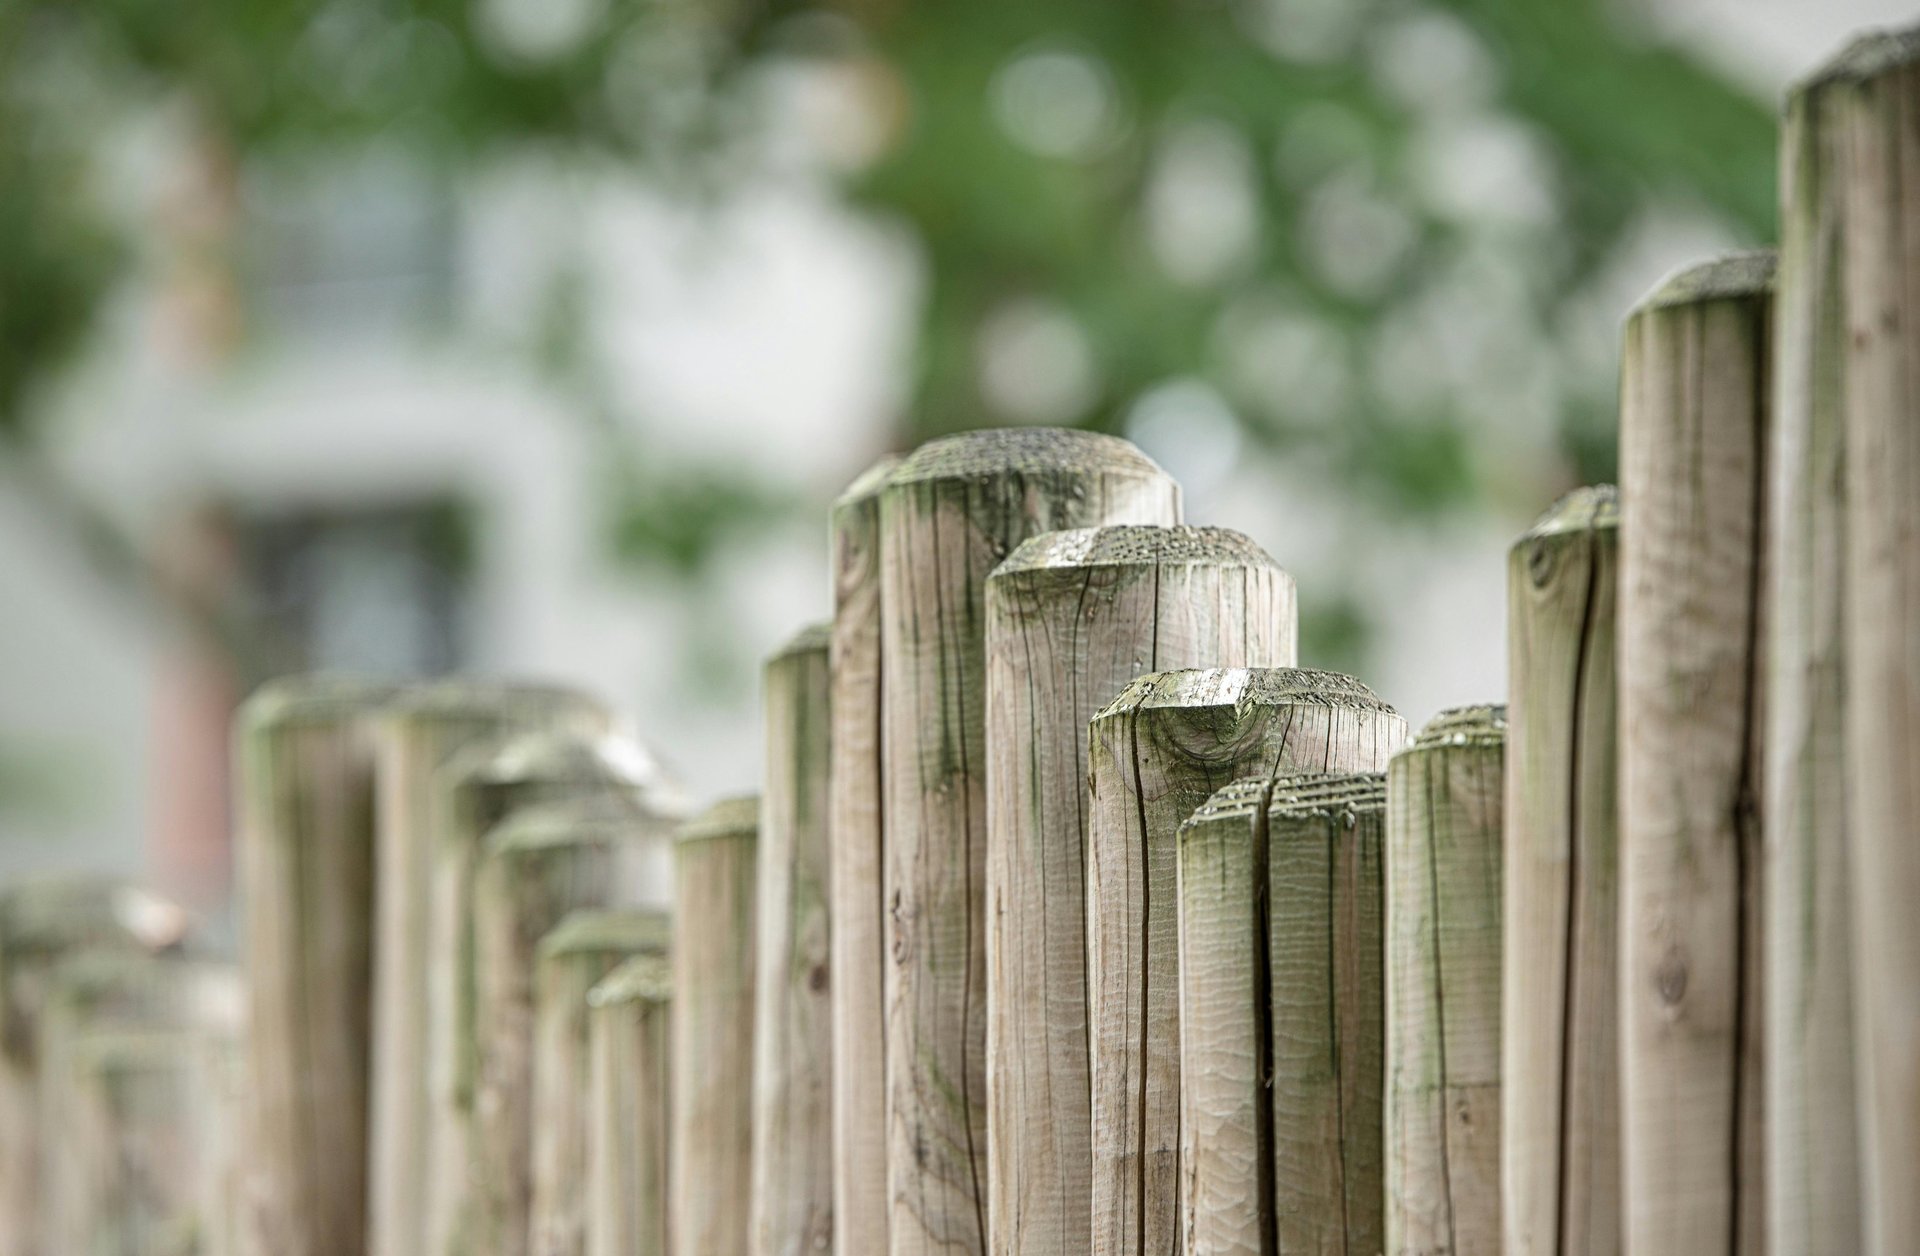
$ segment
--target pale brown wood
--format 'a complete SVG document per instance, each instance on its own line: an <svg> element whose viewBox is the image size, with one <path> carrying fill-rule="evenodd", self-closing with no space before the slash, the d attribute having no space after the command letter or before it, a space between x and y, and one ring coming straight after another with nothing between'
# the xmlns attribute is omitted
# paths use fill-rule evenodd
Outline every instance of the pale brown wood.
<svg viewBox="0 0 1920 1256"><path fill-rule="evenodd" d="M1502 1188L1506 1256L1616 1256L1621 1249L1617 989L1618 861L1615 642L1618 527L1617 495L1611 486L1580 489L1555 506L1509 551L1509 728L1505 797L1502 1113Z"/></svg>
<svg viewBox="0 0 1920 1256"><path fill-rule="evenodd" d="M662 956L637 956L621 964L589 993L590 1043L587 1256L666 1256L669 1250L668 1173L671 1146L667 1102L671 1086L670 1022L672 965Z"/></svg>
<svg viewBox="0 0 1920 1256"><path fill-rule="evenodd" d="M1385 1251L1393 1256L1500 1252L1501 872L1503 781L1506 728L1505 707L1477 705L1438 714L1388 766L1385 839L1386 1073L1384 1108Z"/></svg>
<svg viewBox="0 0 1920 1256"><path fill-rule="evenodd" d="M594 701L571 691L536 686L453 680L428 684L395 696L379 718L376 735L376 892L372 1076L369 1106L368 1256L420 1256L425 1252L433 1167L429 1066L429 976L435 837L448 823L449 794L441 786L440 773L455 755L468 746L518 733L550 729L594 736L607 731L608 717Z"/></svg>
<svg viewBox="0 0 1920 1256"><path fill-rule="evenodd" d="M1297 658L1294 581L1244 535L1222 529L1123 525L1045 534L1023 543L989 578L986 591L987 933L988 1250L998 1256L1085 1256L1091 1241L1091 1158L1087 920L1088 721L1142 672L1209 664L1237 667L1290 665Z"/></svg>
<svg viewBox="0 0 1920 1256"><path fill-rule="evenodd" d="M1209 668L1166 672L1137 679L1090 722L1087 901L1093 1251L1103 1256L1172 1256L1180 1242L1182 1088L1177 917L1177 836L1185 820L1218 789L1241 777L1381 770L1406 740L1406 721L1358 680L1332 673L1298 669Z"/></svg>
<svg viewBox="0 0 1920 1256"><path fill-rule="evenodd" d="M832 1028L829 1004L831 923L828 897L830 757L829 627L822 625L806 628L767 663L763 675L765 730L765 779L758 844L757 965L755 988L752 1139L751 1244L752 1256L799 1256L828 1250L833 1241Z"/></svg>
<svg viewBox="0 0 1920 1256"><path fill-rule="evenodd" d="M244 1223L252 1250L297 1256L363 1251L366 1241L367 1149L374 902L374 773L371 718L392 691L388 686L303 676L272 682L253 694L235 718L236 844L248 1008L246 1050L249 1087L245 1133L247 1180Z"/></svg>
<svg viewBox="0 0 1920 1256"><path fill-rule="evenodd" d="M1008 428L931 441L906 459L889 478L880 498L885 850L883 884L889 923L886 1030L890 1256L983 1256L987 1202L985 1055L985 697L984 586L989 572L1021 542L1044 531L1119 523L1172 524L1179 522L1178 486L1127 442L1093 433Z"/></svg>
<svg viewBox="0 0 1920 1256"><path fill-rule="evenodd" d="M887 1240L884 974L886 962L886 933L882 897L883 812L882 805L879 544L879 493L899 460L888 456L860 476L835 504L831 517L834 613L830 651L831 689L830 903L832 968L829 993L832 1022L833 1078L834 1222L839 1252L884 1254Z"/></svg>
<svg viewBox="0 0 1920 1256"><path fill-rule="evenodd" d="M1737 254L1685 270L1654 291L1627 318L1622 376L1618 684L1621 863L1621 1149L1627 1248L1638 1256L1703 1256L1765 1251L1762 847L1758 823L1761 545L1773 254Z"/></svg>
<svg viewBox="0 0 1920 1256"><path fill-rule="evenodd" d="M672 952L672 1070L669 1193L670 1241L674 1256L748 1252L752 1153L752 1056L756 944L756 854L760 808L757 796L722 800L680 830L676 845L676 893Z"/></svg>
<svg viewBox="0 0 1920 1256"><path fill-rule="evenodd" d="M585 1256L588 1205L589 1083L589 995L594 986L627 959L641 954L664 955L673 928L668 916L655 910L581 911L569 915L539 945L535 976L534 1058L532 1117L532 1187L528 1232L521 1250L535 1256Z"/></svg>

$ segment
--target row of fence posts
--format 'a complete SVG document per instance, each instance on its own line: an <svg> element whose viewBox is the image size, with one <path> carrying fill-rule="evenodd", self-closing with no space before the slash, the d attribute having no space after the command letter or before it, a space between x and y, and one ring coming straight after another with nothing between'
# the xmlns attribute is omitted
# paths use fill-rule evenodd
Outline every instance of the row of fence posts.
<svg viewBox="0 0 1920 1256"><path fill-rule="evenodd" d="M1298 667L1294 581L1243 535L1183 525L1180 488L1124 440L1029 428L945 437L866 473L832 509L833 622L803 632L765 666L765 792L690 814L668 777L594 699L559 689L460 681L401 687L294 677L253 696L237 720L244 979L201 953L181 912L140 889L98 880L19 882L0 895L0 1250L25 1256L243 1252L251 1256L842 1256L1370 1253L1908 1253L1920 1246L1920 412L1920 35L1867 38L1794 92L1785 115L1782 251L1710 261L1665 283L1627 318L1621 400L1621 486L1574 492L1514 545L1508 578L1509 704L1446 711L1417 734L1358 679Z"/></svg>

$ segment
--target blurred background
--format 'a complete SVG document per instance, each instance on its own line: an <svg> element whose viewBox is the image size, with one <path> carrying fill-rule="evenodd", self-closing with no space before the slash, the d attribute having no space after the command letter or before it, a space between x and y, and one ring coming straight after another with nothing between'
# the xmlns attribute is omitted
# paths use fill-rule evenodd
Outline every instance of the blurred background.
<svg viewBox="0 0 1920 1256"><path fill-rule="evenodd" d="M1612 473L1618 324L1628 306L1674 264L1773 236L1775 103L1782 87L1859 27L1911 19L1894 0L843 0L223 0L0 0L0 872L51 865L136 871L216 913L228 892L226 727L236 700L278 670L523 673L584 684L621 705L699 796L756 784L759 660L827 606L825 509L876 455L948 431L995 424L1083 425L1128 435L1185 482L1190 520L1246 530L1299 579L1306 663L1357 672L1412 719L1503 692L1504 549L1555 495Z"/></svg>

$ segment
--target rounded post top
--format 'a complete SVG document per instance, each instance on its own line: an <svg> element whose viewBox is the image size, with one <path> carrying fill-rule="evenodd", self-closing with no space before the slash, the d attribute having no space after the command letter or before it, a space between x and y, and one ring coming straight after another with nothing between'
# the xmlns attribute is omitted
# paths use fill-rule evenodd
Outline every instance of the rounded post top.
<svg viewBox="0 0 1920 1256"><path fill-rule="evenodd" d="M1869 31L1858 35L1839 52L1789 89L1789 97L1815 92L1830 86L1844 84L1858 85L1920 61L1920 24L1897 29Z"/></svg>
<svg viewBox="0 0 1920 1256"><path fill-rule="evenodd" d="M772 663L798 656L827 652L831 644L832 626L830 622L811 623L801 629L770 656L768 662Z"/></svg>
<svg viewBox="0 0 1920 1256"><path fill-rule="evenodd" d="M399 690L394 684L369 678L323 673L303 673L278 677L259 685L240 706L235 723L244 735L282 727L355 721L385 706Z"/></svg>
<svg viewBox="0 0 1920 1256"><path fill-rule="evenodd" d="M1507 709L1505 704L1481 704L1449 708L1438 713L1421 728L1407 750L1419 750L1466 745L1498 747L1504 744L1507 733Z"/></svg>
<svg viewBox="0 0 1920 1256"><path fill-rule="evenodd" d="M605 714L600 702L579 690L562 685L528 681L462 678L431 681L398 689L384 708L393 717L424 719L488 719L567 712L572 709L584 714Z"/></svg>
<svg viewBox="0 0 1920 1256"><path fill-rule="evenodd" d="M665 1003L671 1000L673 987L670 961L663 956L642 954L625 960L589 991L588 999L590 1006L598 1008L627 1003Z"/></svg>
<svg viewBox="0 0 1920 1256"><path fill-rule="evenodd" d="M1360 680L1340 673L1314 669L1273 667L1168 669L1134 678L1109 705L1094 717L1095 722L1137 711L1164 708L1252 707L1261 706L1314 705L1398 713Z"/></svg>
<svg viewBox="0 0 1920 1256"><path fill-rule="evenodd" d="M507 857L601 842L615 842L666 834L686 818L677 796L663 801L641 791L605 790L580 797L516 807L484 837L485 848L490 855Z"/></svg>
<svg viewBox="0 0 1920 1256"><path fill-rule="evenodd" d="M1250 777L1234 781L1218 789L1180 825L1179 836L1183 839L1192 831L1206 826L1214 822L1251 816L1263 808L1268 797L1269 783L1264 777Z"/></svg>
<svg viewBox="0 0 1920 1256"><path fill-rule="evenodd" d="M676 841L684 843L717 838L742 837L751 839L757 837L759 823L760 797L757 793L721 799L683 825L676 835Z"/></svg>
<svg viewBox="0 0 1920 1256"><path fill-rule="evenodd" d="M1279 571L1278 564L1259 546L1239 531L1216 527L1132 524L1070 529L1040 534L1021 543L993 572L993 579L1035 570L1116 566L1204 565L1264 567Z"/></svg>
<svg viewBox="0 0 1920 1256"><path fill-rule="evenodd" d="M1617 488L1609 483L1576 488L1561 498L1540 517L1521 538L1522 542L1557 535L1618 527L1619 520L1619 498Z"/></svg>
<svg viewBox="0 0 1920 1256"><path fill-rule="evenodd" d="M575 954L614 952L663 952L668 946L671 934L671 917L664 911L640 909L584 910L572 912L542 938L538 946L538 954L542 959Z"/></svg>
<svg viewBox="0 0 1920 1256"><path fill-rule="evenodd" d="M1773 290L1778 257L1776 250L1762 249L1729 253L1680 268L1661 282L1629 312L1629 319L1648 311L1721 301L1737 301L1768 298Z"/></svg>
<svg viewBox="0 0 1920 1256"><path fill-rule="evenodd" d="M672 788L667 775L656 756L640 742L623 735L588 736L559 730L538 730L510 735L498 741L483 741L456 752L443 768L444 779L457 788L511 785L542 782L588 785L602 784L640 788Z"/></svg>
<svg viewBox="0 0 1920 1256"><path fill-rule="evenodd" d="M1344 817L1349 824L1361 815L1383 811L1386 804L1386 778L1382 773L1308 773L1274 780L1267 812L1270 818L1301 819L1328 816Z"/></svg>
<svg viewBox="0 0 1920 1256"><path fill-rule="evenodd" d="M883 456L856 477L834 502L833 508L836 512L843 508L860 506L877 498L900 464L901 459L898 455L890 453Z"/></svg>
<svg viewBox="0 0 1920 1256"><path fill-rule="evenodd" d="M1165 477L1165 472L1134 445L1120 437L1073 429L1022 427L984 429L943 437L926 442L901 461L885 480L888 487L928 481L977 479L1001 475L1070 472L1120 474L1141 477Z"/></svg>
<svg viewBox="0 0 1920 1256"><path fill-rule="evenodd" d="M11 951L54 951L96 939L116 937L155 952L182 945L192 928L192 917L184 908L153 892L111 876L56 874L24 877L11 882L0 893L0 949Z"/></svg>

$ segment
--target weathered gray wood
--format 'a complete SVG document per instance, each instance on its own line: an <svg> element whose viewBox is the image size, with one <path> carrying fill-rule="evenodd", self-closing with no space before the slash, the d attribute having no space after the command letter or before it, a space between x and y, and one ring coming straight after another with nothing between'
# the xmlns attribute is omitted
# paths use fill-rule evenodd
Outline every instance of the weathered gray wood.
<svg viewBox="0 0 1920 1256"><path fill-rule="evenodd" d="M764 671L765 779L758 845L757 966L755 989L752 1140L751 1251L755 1256L798 1256L827 1250L833 1242L832 1028L829 1004L831 923L828 897L830 716L829 627L822 625L805 629L766 664Z"/></svg>
<svg viewBox="0 0 1920 1256"><path fill-rule="evenodd" d="M363 1250L366 1242L367 1147L374 917L374 776L371 717L392 691L386 686L305 676L272 682L253 694L236 716L236 840L247 994L246 1231L253 1250L290 1256L321 1256Z"/></svg>
<svg viewBox="0 0 1920 1256"><path fill-rule="evenodd" d="M639 954L663 955L673 928L666 914L648 910L598 910L571 913L539 945L535 976L534 1067L532 1115L532 1189L527 1238L518 1250L536 1256L585 1256L588 1202L589 1086L589 995L593 987L624 961Z"/></svg>
<svg viewBox="0 0 1920 1256"><path fill-rule="evenodd" d="M1181 1125L1182 1095L1176 875L1179 827L1214 791L1243 776L1275 777L1315 771L1380 771L1406 740L1406 721L1362 684L1346 676L1313 670L1210 668L1148 675L1133 682L1091 722L1087 889L1089 1025L1092 1138L1092 1251L1103 1256L1171 1256L1180 1242Z"/></svg>
<svg viewBox="0 0 1920 1256"><path fill-rule="evenodd" d="M1385 929L1386 946L1385 1251L1393 1256L1427 1253L1499 1253L1501 1241L1500 1168L1501 971L1502 967L1501 861L1505 707L1477 706L1443 712L1427 724L1409 748L1394 756L1387 773Z"/></svg>
<svg viewBox="0 0 1920 1256"><path fill-rule="evenodd" d="M879 534L879 492L899 460L888 456L860 476L834 505L831 521L834 613L830 650L831 694L830 900L832 969L829 988L833 1045L834 1221L838 1251L883 1254L887 1243L885 1028L886 920L882 902L883 813L882 808Z"/></svg>
<svg viewBox="0 0 1920 1256"><path fill-rule="evenodd" d="M1509 731L1505 799L1502 1115L1502 1190L1507 1256L1615 1256L1621 1250L1617 976L1618 915L1615 630L1618 506L1612 486L1580 489L1556 505L1509 551Z"/></svg>
<svg viewBox="0 0 1920 1256"><path fill-rule="evenodd" d="M985 1253L987 1203L985 1056L985 729L984 586L989 572L1021 542L1044 531L1118 523L1172 524L1179 522L1179 489L1164 473L1126 442L1090 433L1010 428L929 441L890 475L880 499L885 848L883 886L890 927L886 1030L890 1256Z"/></svg>
<svg viewBox="0 0 1920 1256"><path fill-rule="evenodd" d="M428 1022L430 1014L429 973L435 838L448 824L448 793L438 785L441 770L464 747L518 733L549 729L593 736L607 731L607 715L594 701L570 691L524 685L446 680L397 695L380 716L376 737L376 895L372 1077L369 1107L369 1256L419 1256L426 1251L432 1165Z"/></svg>
<svg viewBox="0 0 1920 1256"><path fill-rule="evenodd" d="M670 1018L671 1000L671 964L661 956L637 956L621 964L589 993L590 1044L587 1256L668 1256L669 1096L671 1085Z"/></svg>
<svg viewBox="0 0 1920 1256"><path fill-rule="evenodd" d="M1635 308L1627 320L1622 378L1618 709L1621 853L1621 1138L1627 1248L1640 1256L1756 1253L1765 1250L1762 847L1758 823L1762 521L1773 254L1750 252L1683 270Z"/></svg>
<svg viewBox="0 0 1920 1256"><path fill-rule="evenodd" d="M752 1055L756 945L755 908L759 799L743 797L720 801L679 831L676 848L676 893L672 953L672 1071L669 1192L670 1244L675 1256L748 1252L752 1153Z"/></svg>
<svg viewBox="0 0 1920 1256"><path fill-rule="evenodd" d="M988 1251L1007 1256L1084 1256L1090 1246L1092 1197L1087 924L1088 722L1141 672L1200 665L1283 666L1296 661L1296 613L1293 580L1244 535L1222 529L1125 525L1045 534L1023 543L989 578L986 591L987 927Z"/></svg>

